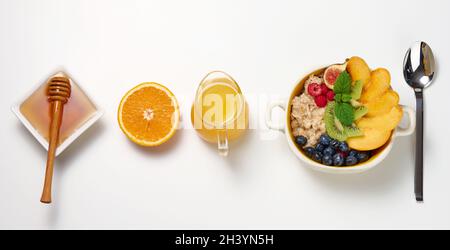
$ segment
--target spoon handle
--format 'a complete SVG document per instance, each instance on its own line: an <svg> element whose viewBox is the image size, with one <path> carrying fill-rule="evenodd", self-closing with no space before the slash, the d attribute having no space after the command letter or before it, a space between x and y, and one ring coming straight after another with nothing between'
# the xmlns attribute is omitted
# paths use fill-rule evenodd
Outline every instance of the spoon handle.
<svg viewBox="0 0 450 250"><path fill-rule="evenodd" d="M423 202L423 118L424 108L423 97L423 93L421 90L415 92L416 98L416 119L417 125L416 123L417 128L416 135L416 150L415 171L415 195L418 202Z"/></svg>

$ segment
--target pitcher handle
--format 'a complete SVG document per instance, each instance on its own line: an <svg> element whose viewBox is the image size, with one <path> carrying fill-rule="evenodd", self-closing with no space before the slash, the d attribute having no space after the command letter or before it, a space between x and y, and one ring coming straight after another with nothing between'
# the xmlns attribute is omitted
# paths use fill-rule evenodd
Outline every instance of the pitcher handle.
<svg viewBox="0 0 450 250"><path fill-rule="evenodd" d="M226 129L222 129L217 132L218 144L218 149L219 155L226 157L227 156L229 152L228 137L227 131Z"/></svg>

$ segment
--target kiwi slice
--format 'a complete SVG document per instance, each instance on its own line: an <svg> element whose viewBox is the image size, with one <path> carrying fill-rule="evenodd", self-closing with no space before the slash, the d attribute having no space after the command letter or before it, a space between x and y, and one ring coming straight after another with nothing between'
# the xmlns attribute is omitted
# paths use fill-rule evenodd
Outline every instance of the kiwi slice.
<svg viewBox="0 0 450 250"><path fill-rule="evenodd" d="M351 101L350 99L350 104L355 108L357 108L364 105L361 104L361 103L353 99Z"/></svg>
<svg viewBox="0 0 450 250"><path fill-rule="evenodd" d="M350 138L351 137L355 137L362 136L364 135L362 129L361 131L358 127L354 126L345 126L344 129L345 134Z"/></svg>
<svg viewBox="0 0 450 250"><path fill-rule="evenodd" d="M326 128L326 130L329 136L339 141L344 141L346 140L348 136L347 136L345 127L341 127L342 131L340 129L336 122L334 111L335 103L333 102L329 102L327 106L325 111L324 120Z"/></svg>
<svg viewBox="0 0 450 250"><path fill-rule="evenodd" d="M361 118L368 113L368 108L364 106L360 106L356 108L355 107L354 115L354 119L355 121Z"/></svg>
<svg viewBox="0 0 450 250"><path fill-rule="evenodd" d="M334 119L336 128L341 132L344 131L344 127L343 125L335 115Z"/></svg>
<svg viewBox="0 0 450 250"><path fill-rule="evenodd" d="M355 81L352 87L351 96L353 100L357 100L360 99L363 87L363 82L360 80L356 80L358 81Z"/></svg>

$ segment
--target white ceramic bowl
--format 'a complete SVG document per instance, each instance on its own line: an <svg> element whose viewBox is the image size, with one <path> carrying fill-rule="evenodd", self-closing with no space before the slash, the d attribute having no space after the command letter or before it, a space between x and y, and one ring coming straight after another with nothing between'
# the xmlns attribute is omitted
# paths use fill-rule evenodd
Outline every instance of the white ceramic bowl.
<svg viewBox="0 0 450 250"><path fill-rule="evenodd" d="M76 84L73 80L73 78L67 74L64 70L58 70L56 73L51 75L44 80L39 84L30 92L21 99L16 104L11 107L12 112L16 115L21 122L47 151L50 143L39 133L22 113L20 109L21 104L40 87L44 84L46 84L48 78L59 73L63 73L66 75L68 75L71 81L71 84ZM57 156L61 154L71 144L89 128L96 122L100 119L103 114L103 111L99 110L98 107L86 93L87 92L83 91L84 93L96 108L96 110L84 124L77 129L66 139L58 147L55 154ZM82 89L78 83L77 86Z"/></svg>
<svg viewBox="0 0 450 250"><path fill-rule="evenodd" d="M318 74L324 71L326 68L322 68L311 73L297 82L291 93L288 101L276 101L269 104L266 116L266 124L268 128L282 132L286 135L286 139L291 149L297 157L305 163L309 167L315 170L328 173L339 174L361 173L370 169L376 166L382 162L390 152L396 137L401 136L406 136L410 135L414 132L416 123L415 116L415 111L411 108L406 106L402 106L404 113L408 115L409 122L408 127L404 128L398 127L396 129L392 134L390 140L381 148L375 151L376 153L367 161L354 166L344 167L339 167L327 166L314 161L304 154L296 145L292 134L290 114L291 114L291 104L294 97L299 95L303 91L303 87L306 81L311 74ZM282 124L277 123L272 120L272 113L274 108L281 108L284 112L285 122Z"/></svg>

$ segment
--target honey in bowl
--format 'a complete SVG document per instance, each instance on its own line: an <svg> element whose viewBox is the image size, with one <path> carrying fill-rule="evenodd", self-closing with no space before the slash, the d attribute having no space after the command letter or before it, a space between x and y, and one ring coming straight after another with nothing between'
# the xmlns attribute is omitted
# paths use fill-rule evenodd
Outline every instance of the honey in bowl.
<svg viewBox="0 0 450 250"><path fill-rule="evenodd" d="M83 91L76 83L71 80L72 91L71 96L64 107L64 112L62 120L58 145L60 145L68 138L79 128L85 124L91 118L96 114L97 110L96 106L94 105ZM49 128L51 119L50 106L50 102L48 101L47 90L47 84L42 84L39 88L30 95L20 106L20 112L37 131L44 138L48 141L49 139ZM52 76L68 76L63 73L59 73Z"/></svg>

